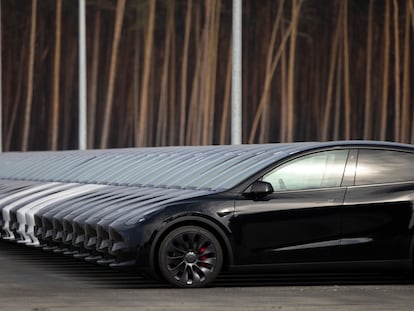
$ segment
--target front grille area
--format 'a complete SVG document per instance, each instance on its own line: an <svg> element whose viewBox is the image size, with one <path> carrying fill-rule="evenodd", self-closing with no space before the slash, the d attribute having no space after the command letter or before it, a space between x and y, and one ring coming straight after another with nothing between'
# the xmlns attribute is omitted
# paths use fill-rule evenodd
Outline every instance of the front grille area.
<svg viewBox="0 0 414 311"><path fill-rule="evenodd" d="M83 227L79 225L79 223L74 222L72 227L73 229L73 238L72 242L74 246L79 247L83 247L85 239L85 232Z"/></svg>
<svg viewBox="0 0 414 311"><path fill-rule="evenodd" d="M89 224L85 224L84 229L85 227L85 234L84 247L87 249L95 249L95 246L97 242L97 233L94 227L93 227Z"/></svg>
<svg viewBox="0 0 414 311"><path fill-rule="evenodd" d="M59 220L55 219L53 219L53 240L56 242L60 242L62 241L63 231L63 225Z"/></svg>

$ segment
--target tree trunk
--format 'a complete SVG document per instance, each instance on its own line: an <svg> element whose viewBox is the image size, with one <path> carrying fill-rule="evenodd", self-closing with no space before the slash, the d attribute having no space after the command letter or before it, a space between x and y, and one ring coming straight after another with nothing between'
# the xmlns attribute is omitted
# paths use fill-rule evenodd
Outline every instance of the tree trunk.
<svg viewBox="0 0 414 311"><path fill-rule="evenodd" d="M169 72L171 57L170 58L171 46L171 29L173 25L174 11L174 6L170 4L175 0L170 0L168 4L168 8L167 19L165 26L165 34L166 32L164 51L164 58L160 80L160 98L158 106L158 114L156 144L158 146L166 145L167 141L167 133L168 121L169 117L168 114L169 96L168 89Z"/></svg>
<svg viewBox="0 0 414 311"><path fill-rule="evenodd" d="M196 63L193 76L192 83L191 98L190 98L188 118L186 144L189 145L196 145L198 141L199 133L198 129L200 125L199 119L197 114L199 110L200 99L200 83L201 61L202 57L201 48L200 25L201 21L200 10L199 5L196 10L194 30L195 36L195 55Z"/></svg>
<svg viewBox="0 0 414 311"><path fill-rule="evenodd" d="M393 0L393 4L394 18L393 22L394 26L394 49L395 47L394 56L394 93L395 97L394 106L394 140L399 142L400 136L401 113L400 92L400 59L399 26L399 13L398 2L397 0Z"/></svg>
<svg viewBox="0 0 414 311"><path fill-rule="evenodd" d="M148 139L147 135L148 127L149 97L149 86L151 69L153 44L154 31L156 8L156 0L151 0L149 9L147 29L145 39L145 45L143 69L140 102L139 128L138 139L138 146L146 146L148 143Z"/></svg>
<svg viewBox="0 0 414 311"><path fill-rule="evenodd" d="M167 125L168 136L166 139L166 143L171 146L178 144L177 136L179 128L179 124L176 119L176 92L176 61L177 57L176 52L176 33L175 16L176 6L175 1L170 0L168 3L171 13L171 26L169 30L170 31L171 41L170 43L171 49L169 75L169 98L168 103L169 113L169 121Z"/></svg>
<svg viewBox="0 0 414 311"><path fill-rule="evenodd" d="M337 77L336 78L336 82L335 105L333 117L333 132L332 139L334 140L338 140L342 134L340 131L340 127L342 118L341 107L341 101L343 96L341 90L342 92L341 86L343 82L342 79L344 75L342 73L343 62L339 61L338 62L338 67L336 73ZM338 59L342 59L344 51L342 45L339 50L339 55Z"/></svg>
<svg viewBox="0 0 414 311"><path fill-rule="evenodd" d="M95 134L96 112L97 103L98 87L98 78L100 54L100 46L101 24L101 11L98 6L94 21L94 33L92 49L92 62L90 72L89 92L88 107L89 108L88 115L88 135L87 139L88 143L88 148L93 148L95 145Z"/></svg>
<svg viewBox="0 0 414 311"><path fill-rule="evenodd" d="M386 0L386 5L384 15L385 13L384 20L384 49L383 47L384 55L384 66L383 73L382 94L381 116L380 129L380 140L386 140L387 136L387 132L388 94L389 69L390 42L390 0Z"/></svg>
<svg viewBox="0 0 414 311"><path fill-rule="evenodd" d="M344 56L344 97L345 101L344 106L345 115L344 119L345 125L345 131L344 136L348 141L351 137L351 122L352 124L351 115L351 102L350 98L351 94L350 85L350 79L349 50L348 27L348 0L342 0L343 8L343 24Z"/></svg>
<svg viewBox="0 0 414 311"><path fill-rule="evenodd" d="M335 70L337 70L338 59L339 41L339 33L341 28L343 24L342 20L344 16L339 9L338 11L337 23L333 38L330 61L328 78L328 82L326 94L326 99L324 113L322 129L322 140L325 141L330 138L330 127L332 120L333 92L334 90L335 76Z"/></svg>
<svg viewBox="0 0 414 311"><path fill-rule="evenodd" d="M14 130L17 122L16 121L17 116L22 96L22 91L24 87L24 75L25 69L23 65L28 58L29 50L28 52L27 43L29 36L29 28L25 27L23 38L23 46L21 46L19 61L20 66L18 66L17 83L15 84L16 88L15 97L12 103L12 109L11 116L8 117L8 121L4 151L10 151L12 146L12 142Z"/></svg>
<svg viewBox="0 0 414 311"><path fill-rule="evenodd" d="M281 75L280 94L281 92L280 99L280 114L279 118L280 122L279 131L279 142L285 142L287 137L286 130L286 115L287 93L287 52L284 48L281 55ZM284 23L281 23L281 34L284 35L286 31Z"/></svg>
<svg viewBox="0 0 414 311"><path fill-rule="evenodd" d="M401 126L401 136L400 141L404 143L409 143L409 136L410 114L410 11L409 7L411 2L407 2L407 5L405 17L405 26L404 49L403 81L402 98L402 103Z"/></svg>
<svg viewBox="0 0 414 311"><path fill-rule="evenodd" d="M205 4L205 23L203 35L203 53L202 64L201 87L201 94L200 98L202 105L202 115L200 119L202 119L201 138L201 144L204 145L208 144L208 135L210 115L210 107L212 103L211 96L211 84L212 66L211 49L213 38L213 28L214 18L213 16L214 12L214 8L216 4L216 0L211 0L210 2Z"/></svg>
<svg viewBox="0 0 414 311"><path fill-rule="evenodd" d="M248 142L253 144L257 131L261 116L262 116L266 106L270 99L270 92L271 84L276 69L282 53L286 45L287 40L291 32L292 27L289 27L282 39L276 54L274 52L276 41L277 33L282 19L284 2L283 0L279 2L276 19L274 21L271 34L267 52L266 65L266 69L263 89L260 101L255 114L249 136Z"/></svg>
<svg viewBox="0 0 414 311"><path fill-rule="evenodd" d="M232 46L230 43L228 54L227 71L225 83L225 91L223 99L223 103L221 123L220 129L219 144L223 145L227 143L227 135L229 128L229 116L231 101L231 88L232 66Z"/></svg>
<svg viewBox="0 0 414 311"><path fill-rule="evenodd" d="M133 80L133 117L132 115L133 121L133 131L132 136L133 141L132 146L137 146L139 143L139 119L140 97L140 33L139 29L136 29L135 43L134 50L134 64L133 71L134 69ZM139 6L136 9L136 20L140 20L141 16Z"/></svg>
<svg viewBox="0 0 414 311"><path fill-rule="evenodd" d="M191 20L192 14L192 0L188 0L187 7L185 23L184 45L183 50L183 57L181 69L181 87L180 96L181 94L180 103L180 112L179 145L185 145L185 128L187 120L187 111L186 113L187 105L187 72L189 52L189 47L190 35L192 19Z"/></svg>
<svg viewBox="0 0 414 311"><path fill-rule="evenodd" d="M365 94L364 127L364 139L372 139L372 113L373 115L372 106L371 90L372 64L372 52L373 32L372 27L373 29L373 14L374 0L370 0L369 4L368 23L367 37L366 56L366 64L365 87Z"/></svg>
<svg viewBox="0 0 414 311"><path fill-rule="evenodd" d="M209 89L210 96L209 113L209 117L207 127L207 140L203 143L209 145L213 144L216 104L216 95L217 73L217 61L219 37L220 19L221 4L221 0L216 0L213 9L211 30L212 40L209 47L211 72L210 76Z"/></svg>
<svg viewBox="0 0 414 311"><path fill-rule="evenodd" d="M295 137L295 97L294 99L295 82L294 78L295 74L295 64L296 44L296 40L298 29L299 18L300 8L304 0L293 0L292 5L292 22L291 20L292 27L290 40L289 53L288 73L287 90L287 141L290 142L294 141Z"/></svg>
<svg viewBox="0 0 414 311"><path fill-rule="evenodd" d="M112 44L112 49L108 82L108 88L105 106L104 110L103 123L102 135L100 144L100 148L106 148L108 145L109 136L112 110L113 103L113 99L115 84L116 69L117 65L117 59L119 43L121 34L125 8L125 0L118 0L117 4L116 13L114 34Z"/></svg>
<svg viewBox="0 0 414 311"><path fill-rule="evenodd" d="M30 125L31 121L32 102L34 81L33 76L34 78L35 46L36 33L37 11L37 0L32 0L30 36L30 51L29 55L27 79L28 86L27 90L25 111L24 118L22 144L22 151L27 151L29 146Z"/></svg>
<svg viewBox="0 0 414 311"><path fill-rule="evenodd" d="M55 39L54 61L53 78L53 91L52 108L51 125L49 131L50 138L49 147L52 150L56 150L58 147L59 121L60 95L60 63L61 47L62 9L62 0L57 0L56 6Z"/></svg>

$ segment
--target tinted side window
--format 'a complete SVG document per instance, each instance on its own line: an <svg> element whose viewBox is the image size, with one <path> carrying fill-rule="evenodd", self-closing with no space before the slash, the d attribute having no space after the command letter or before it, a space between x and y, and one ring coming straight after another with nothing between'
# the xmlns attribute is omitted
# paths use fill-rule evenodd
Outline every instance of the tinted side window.
<svg viewBox="0 0 414 311"><path fill-rule="evenodd" d="M360 149L357 164L357 170L355 182L356 185L374 184L407 181L414 181L414 154L412 153L383 150L368 150Z"/></svg>
<svg viewBox="0 0 414 311"><path fill-rule="evenodd" d="M336 150L334 151L326 151L307 155L289 162L277 168L263 177L263 181L271 183L275 191L312 189L319 188L339 187L341 184L348 154L348 150Z"/></svg>

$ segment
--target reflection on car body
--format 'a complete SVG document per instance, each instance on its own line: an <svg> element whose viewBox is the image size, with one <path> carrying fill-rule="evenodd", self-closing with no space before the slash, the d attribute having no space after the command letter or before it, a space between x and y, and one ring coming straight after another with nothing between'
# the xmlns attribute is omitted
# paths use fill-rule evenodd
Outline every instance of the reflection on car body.
<svg viewBox="0 0 414 311"><path fill-rule="evenodd" d="M259 269L292 271L354 270L412 269L413 259L414 145L372 141L339 141L328 142L226 146L137 148L106 150L11 153L0 154L0 225L3 239L19 242L113 267L144 271L148 275L160 276L175 286L186 287L208 286L222 270Z"/></svg>

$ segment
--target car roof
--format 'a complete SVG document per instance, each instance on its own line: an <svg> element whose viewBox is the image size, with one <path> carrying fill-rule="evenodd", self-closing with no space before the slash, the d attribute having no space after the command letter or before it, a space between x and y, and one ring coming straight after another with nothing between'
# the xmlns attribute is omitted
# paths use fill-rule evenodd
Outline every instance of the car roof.
<svg viewBox="0 0 414 311"><path fill-rule="evenodd" d="M244 145L187 146L183 147L157 147L114 149L91 150L16 152L8 152L0 154L0 179L7 179L91 183L147 187L152 187L220 191L230 189L249 177L272 164L291 155L319 149L330 148L368 147L373 148L380 147L414 151L414 146L410 145L375 141L333 141L329 142L306 142Z"/></svg>

